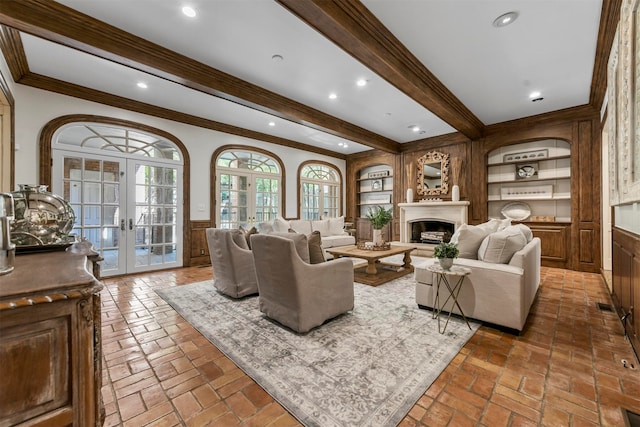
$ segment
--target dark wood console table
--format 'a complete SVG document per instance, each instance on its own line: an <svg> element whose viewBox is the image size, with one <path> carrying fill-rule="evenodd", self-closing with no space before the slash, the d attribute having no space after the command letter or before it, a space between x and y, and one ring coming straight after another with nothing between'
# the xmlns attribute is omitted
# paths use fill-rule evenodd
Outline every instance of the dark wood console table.
<svg viewBox="0 0 640 427"><path fill-rule="evenodd" d="M0 278L0 426L19 424L57 426L101 426L104 419L104 410L101 403L101 316L99 291L104 287L91 272L92 268L85 255L63 252L50 252L16 256L14 271Z"/></svg>

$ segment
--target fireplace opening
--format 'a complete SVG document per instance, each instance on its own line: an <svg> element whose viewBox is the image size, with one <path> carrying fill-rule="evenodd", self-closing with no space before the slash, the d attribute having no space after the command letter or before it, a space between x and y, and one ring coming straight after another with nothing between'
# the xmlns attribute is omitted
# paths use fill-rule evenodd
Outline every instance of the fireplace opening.
<svg viewBox="0 0 640 427"><path fill-rule="evenodd" d="M443 242L449 242L454 232L455 227L454 223L444 221L432 220L419 220L410 222L411 228L410 243L422 243L437 244Z"/></svg>

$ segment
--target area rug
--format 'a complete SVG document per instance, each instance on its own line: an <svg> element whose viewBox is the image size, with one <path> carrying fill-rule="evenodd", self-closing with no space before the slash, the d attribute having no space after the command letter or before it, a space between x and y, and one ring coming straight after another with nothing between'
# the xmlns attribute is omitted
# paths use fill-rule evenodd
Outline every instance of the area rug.
<svg viewBox="0 0 640 427"><path fill-rule="evenodd" d="M478 323L471 323L472 330L460 319L452 317L444 335L438 332L437 320L433 319L431 311L418 309L415 300L415 283L411 275L374 288L355 282L355 307L353 311L338 317L304 335L296 333L266 318L259 310L257 296L234 300L217 293L211 280L157 291L159 295L280 403L305 426L396 426L479 327Z"/></svg>

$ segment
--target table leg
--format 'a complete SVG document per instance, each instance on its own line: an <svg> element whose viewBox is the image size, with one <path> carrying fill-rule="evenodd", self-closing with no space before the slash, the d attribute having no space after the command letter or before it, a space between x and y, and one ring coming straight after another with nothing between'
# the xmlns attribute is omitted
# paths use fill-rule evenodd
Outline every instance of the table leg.
<svg viewBox="0 0 640 427"><path fill-rule="evenodd" d="M404 261L403 267L406 268L410 268L411 266L411 260L410 251L406 251L404 254L403 263Z"/></svg>
<svg viewBox="0 0 640 427"><path fill-rule="evenodd" d="M455 286L452 288L449 283L447 278L444 274L440 276L444 282L449 291L450 295L446 298L438 314L440 313L448 301L452 298L454 303L448 313L447 320L441 332L443 334L447 326L452 313L453 305L457 306L459 310L460 314L465 321L470 330L471 328L469 322L457 300L459 294L464 280L465 276L460 276ZM438 320L439 332L440 330L440 319L438 315Z"/></svg>
<svg viewBox="0 0 640 427"><path fill-rule="evenodd" d="M376 264L376 260L368 260L368 263L365 272L368 274L377 274Z"/></svg>

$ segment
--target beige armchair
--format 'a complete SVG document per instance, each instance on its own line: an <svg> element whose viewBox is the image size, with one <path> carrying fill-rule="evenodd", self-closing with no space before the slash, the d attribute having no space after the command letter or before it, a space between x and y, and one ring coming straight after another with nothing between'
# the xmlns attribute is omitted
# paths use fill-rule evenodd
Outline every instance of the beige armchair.
<svg viewBox="0 0 640 427"><path fill-rule="evenodd" d="M209 228L205 230L214 276L214 286L221 292L233 298L238 298L258 293L258 286L252 253L248 246L244 233L239 230Z"/></svg>
<svg viewBox="0 0 640 427"><path fill-rule="evenodd" d="M291 237L257 234L250 237L258 280L260 312L299 333L307 332L322 323L354 308L353 262L347 258L316 264L310 264L304 261L296 250L296 244L292 239L306 239L305 235L291 233Z"/></svg>

